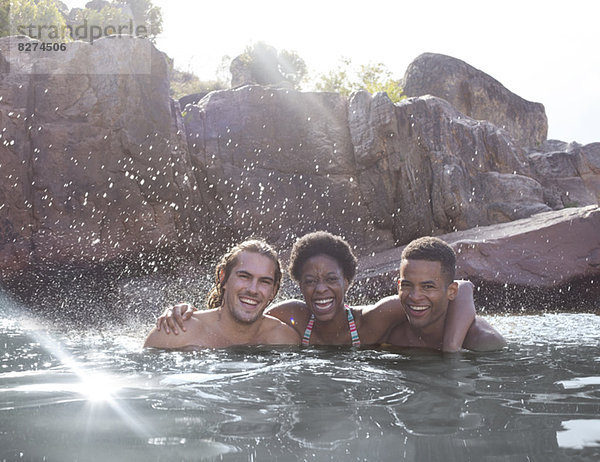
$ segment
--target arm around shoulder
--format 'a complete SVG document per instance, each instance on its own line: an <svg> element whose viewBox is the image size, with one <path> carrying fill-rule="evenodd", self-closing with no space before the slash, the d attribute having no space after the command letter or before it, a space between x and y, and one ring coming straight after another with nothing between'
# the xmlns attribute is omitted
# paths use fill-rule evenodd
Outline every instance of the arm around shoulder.
<svg viewBox="0 0 600 462"><path fill-rule="evenodd" d="M463 346L464 348L475 351L490 351L499 350L506 347L507 343L501 334L483 318L476 317L475 321L467 333Z"/></svg>
<svg viewBox="0 0 600 462"><path fill-rule="evenodd" d="M454 352L459 350L464 343L467 333L474 323L476 312L473 297L473 284L469 281L459 280L454 282L457 284L457 290L455 298L449 302L443 341L443 350L449 352Z"/></svg>
<svg viewBox="0 0 600 462"><path fill-rule="evenodd" d="M164 329L158 330L155 326L149 334L146 339L143 346L145 348L174 349L182 348L191 344L187 338L186 332L179 335L169 335Z"/></svg>

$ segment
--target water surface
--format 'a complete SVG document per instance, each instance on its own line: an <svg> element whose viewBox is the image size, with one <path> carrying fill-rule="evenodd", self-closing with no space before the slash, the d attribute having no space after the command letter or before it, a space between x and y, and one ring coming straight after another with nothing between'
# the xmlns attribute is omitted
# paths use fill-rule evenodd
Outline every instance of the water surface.
<svg viewBox="0 0 600 462"><path fill-rule="evenodd" d="M600 317L589 314L560 314L487 318L508 337L509 347L505 351L481 354L467 352L449 355L428 352L337 349L239 349L193 352L154 352L140 349L149 325L131 326L109 330L74 331L49 325L24 315L6 299L0 299L0 451L0 460L91 461L165 461L170 460L283 461L403 461L600 461Z"/></svg>

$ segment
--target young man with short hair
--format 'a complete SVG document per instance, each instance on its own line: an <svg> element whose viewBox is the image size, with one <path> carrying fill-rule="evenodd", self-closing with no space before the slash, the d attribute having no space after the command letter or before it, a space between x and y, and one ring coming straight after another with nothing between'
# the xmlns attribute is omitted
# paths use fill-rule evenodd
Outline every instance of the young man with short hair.
<svg viewBox="0 0 600 462"><path fill-rule="evenodd" d="M398 283L399 296L409 321L391 328L385 343L395 346L440 349L442 348L448 303L456 297L458 283L454 282L456 259L453 249L442 240L432 237L424 237L415 240L408 244L401 255L400 276ZM469 329L462 345L463 348L479 351L495 350L504 347L506 343L501 334L482 318L476 317Z"/></svg>

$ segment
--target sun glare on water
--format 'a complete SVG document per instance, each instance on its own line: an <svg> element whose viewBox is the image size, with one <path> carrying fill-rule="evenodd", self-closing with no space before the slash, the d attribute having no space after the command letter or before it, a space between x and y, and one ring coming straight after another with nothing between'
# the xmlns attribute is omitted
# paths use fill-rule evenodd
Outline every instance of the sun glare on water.
<svg viewBox="0 0 600 462"><path fill-rule="evenodd" d="M97 373L93 373L81 377L82 381L78 385L79 389L78 392L91 402L111 402L120 388L120 386L109 376Z"/></svg>
<svg viewBox="0 0 600 462"><path fill-rule="evenodd" d="M138 415L127 405L127 401L118 396L123 387L123 381L121 377L95 370L90 370L83 362L79 361L65 348L63 344L48 332L37 325L27 333L38 342L40 346L61 362L65 370L64 372L73 374L72 381L58 382L29 385L25 385L26 390L21 387L21 391L26 391L57 393L63 392L75 395L66 401L79 401L83 399L90 406L86 406L90 421L94 418L95 409L99 406L103 408L108 406L121 421L127 427L137 435L146 437L152 432Z"/></svg>

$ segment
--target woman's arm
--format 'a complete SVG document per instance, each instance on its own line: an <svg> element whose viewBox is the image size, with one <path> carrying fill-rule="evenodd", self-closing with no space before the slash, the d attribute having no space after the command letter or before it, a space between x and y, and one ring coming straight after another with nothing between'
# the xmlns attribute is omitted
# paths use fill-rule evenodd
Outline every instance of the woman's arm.
<svg viewBox="0 0 600 462"><path fill-rule="evenodd" d="M361 313L357 317L357 321L360 320L356 327L359 329L359 336L361 340L361 344L368 345L383 344L391 327L407 321L407 317L398 295L385 297L372 305L358 307L354 307L354 312Z"/></svg>

